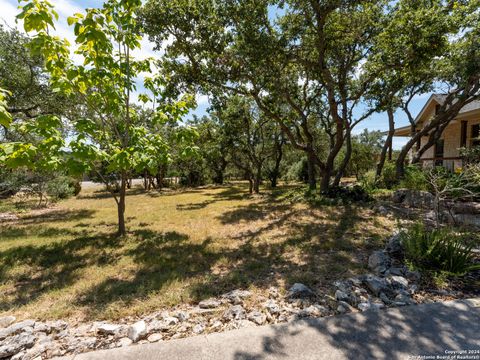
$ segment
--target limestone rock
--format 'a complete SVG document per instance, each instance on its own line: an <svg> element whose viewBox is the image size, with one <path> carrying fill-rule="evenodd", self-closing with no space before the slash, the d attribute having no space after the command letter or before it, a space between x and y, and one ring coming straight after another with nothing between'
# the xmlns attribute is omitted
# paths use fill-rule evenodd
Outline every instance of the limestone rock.
<svg viewBox="0 0 480 360"><path fill-rule="evenodd" d="M266 320L266 315L258 311L253 311L249 313L247 318L251 321L258 325L262 325L265 324Z"/></svg>
<svg viewBox="0 0 480 360"><path fill-rule="evenodd" d="M158 341L162 340L163 337L162 334L158 333L153 333L147 337L147 340L152 343L154 342L158 342Z"/></svg>
<svg viewBox="0 0 480 360"><path fill-rule="evenodd" d="M133 342L137 342L139 340L143 338L147 335L147 329L145 321L142 320L135 323L128 328L128 338L130 338Z"/></svg>
<svg viewBox="0 0 480 360"><path fill-rule="evenodd" d="M385 293L389 291L387 282L382 278L375 276L370 275L365 278L364 282L365 284L368 288L375 296L379 296L381 292L385 292Z"/></svg>
<svg viewBox="0 0 480 360"><path fill-rule="evenodd" d="M295 299L310 298L315 296L314 292L309 288L305 285L300 283L296 283L289 289L287 297L293 299Z"/></svg>
<svg viewBox="0 0 480 360"><path fill-rule="evenodd" d="M375 251L370 256L368 261L368 265L370 269L377 273L383 273L389 268L391 264L391 260L390 258L385 251Z"/></svg>
<svg viewBox="0 0 480 360"><path fill-rule="evenodd" d="M245 309L240 305L234 305L225 311L223 316L225 319L232 320L240 320L245 319L246 315L245 313Z"/></svg>
<svg viewBox="0 0 480 360"><path fill-rule="evenodd" d="M133 343L131 339L127 337L122 337L124 338L119 339L118 344L117 342L118 346L123 347L131 345Z"/></svg>
<svg viewBox="0 0 480 360"><path fill-rule="evenodd" d="M10 326L11 324L15 322L16 318L15 316L3 316L5 317L0 317L0 327L3 328Z"/></svg>
<svg viewBox="0 0 480 360"><path fill-rule="evenodd" d="M0 347L0 359L2 359L16 354L21 351L32 347L35 343L35 336L30 334L26 334L22 333L22 334L15 335L11 337L4 341Z"/></svg>
<svg viewBox="0 0 480 360"><path fill-rule="evenodd" d="M199 307L202 309L211 309L219 307L221 304L218 300L212 299L206 299L208 300L204 300L199 303Z"/></svg>
<svg viewBox="0 0 480 360"><path fill-rule="evenodd" d="M389 277L388 280L392 286L392 287L400 289L407 289L409 284L408 280L405 278L401 276L394 276L396 275Z"/></svg>
<svg viewBox="0 0 480 360"><path fill-rule="evenodd" d="M386 245L386 251L390 254L394 256L398 256L402 254L403 253L403 249L402 238L400 233L398 233L389 238Z"/></svg>
<svg viewBox="0 0 480 360"><path fill-rule="evenodd" d="M205 326L202 324L198 324L194 326L192 330L194 332L192 333L198 334L203 333L205 330Z"/></svg>
<svg viewBox="0 0 480 360"><path fill-rule="evenodd" d="M270 299L263 305L269 312L271 314L278 314L281 312L281 308L280 307L274 300Z"/></svg>
<svg viewBox="0 0 480 360"><path fill-rule="evenodd" d="M120 330L121 326L119 325L112 324L106 323L102 323L96 326L97 333L98 332L106 335L114 335Z"/></svg>
<svg viewBox="0 0 480 360"><path fill-rule="evenodd" d="M241 290L237 289L223 295L222 297L226 299L230 302L234 304L241 304L243 300L251 296L251 292L247 290Z"/></svg>

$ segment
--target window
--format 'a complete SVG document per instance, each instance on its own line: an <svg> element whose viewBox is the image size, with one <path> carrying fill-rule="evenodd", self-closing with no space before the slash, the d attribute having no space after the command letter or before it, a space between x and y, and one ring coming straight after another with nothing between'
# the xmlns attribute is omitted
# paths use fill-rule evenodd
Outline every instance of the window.
<svg viewBox="0 0 480 360"><path fill-rule="evenodd" d="M461 124L460 144L460 147L466 147L467 145L467 121L462 121Z"/></svg>
<svg viewBox="0 0 480 360"><path fill-rule="evenodd" d="M440 139L436 142L434 152L435 150L435 166L441 166L443 165L444 147L444 139Z"/></svg>
<svg viewBox="0 0 480 360"><path fill-rule="evenodd" d="M476 125L472 125L471 131L472 147L479 146L480 146L480 124L474 124Z"/></svg>

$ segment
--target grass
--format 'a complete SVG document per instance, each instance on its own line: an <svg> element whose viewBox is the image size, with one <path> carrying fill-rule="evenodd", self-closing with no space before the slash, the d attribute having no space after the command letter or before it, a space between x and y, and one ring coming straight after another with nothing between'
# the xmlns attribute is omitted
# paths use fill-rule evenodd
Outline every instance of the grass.
<svg viewBox="0 0 480 360"><path fill-rule="evenodd" d="M0 313L14 314L19 318L51 319L62 318L74 321L121 318L140 315L178 304L191 303L237 288L248 288L260 295L273 285L284 288L298 281L320 290L330 285L333 280L363 272L368 254L374 248L381 246L384 238L394 227L393 221L376 215L367 207L351 205L341 206L311 205L284 201L282 195L291 190L287 187L257 196L250 196L244 183L226 187L192 189L179 192L145 193L140 189L131 189L127 199L128 236L120 239L114 237L116 226L116 207L112 198L97 189L85 189L78 197L61 202L51 209L22 212L19 220L0 224Z"/></svg>

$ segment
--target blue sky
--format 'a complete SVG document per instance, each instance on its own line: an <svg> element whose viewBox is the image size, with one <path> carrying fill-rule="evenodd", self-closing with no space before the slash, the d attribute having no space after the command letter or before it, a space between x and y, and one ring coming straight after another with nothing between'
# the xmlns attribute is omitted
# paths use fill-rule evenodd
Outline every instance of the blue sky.
<svg viewBox="0 0 480 360"><path fill-rule="evenodd" d="M57 33L62 36L69 38L72 44L73 42L72 31L65 22L67 17L88 7L98 7L102 5L102 0L49 0L55 5L56 9L60 16L60 22L57 28ZM0 19L1 23L13 27L20 27L15 22L15 16L18 12L17 8L18 4L18 0L0 0ZM359 133L366 128L370 130L381 130L383 131L388 129L388 121L385 113L375 113L357 126L355 133ZM415 115L419 112L429 97L429 93L414 98L411 103L412 113ZM142 43L142 49L135 55L138 57L158 56L159 54L153 51L153 46L145 39ZM198 107L190 114L204 115L208 106L208 99L205 95L197 97ZM398 111L396 114L396 127L408 125L408 120L402 112ZM406 142L406 138L396 138L394 141L394 148L399 149ZM140 85L137 90L141 91L142 86ZM361 113L361 107L358 112Z"/></svg>

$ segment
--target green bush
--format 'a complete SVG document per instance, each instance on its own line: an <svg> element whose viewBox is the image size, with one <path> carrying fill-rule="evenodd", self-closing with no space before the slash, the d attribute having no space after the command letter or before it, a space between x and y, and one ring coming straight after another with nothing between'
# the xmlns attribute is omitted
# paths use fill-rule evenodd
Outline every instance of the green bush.
<svg viewBox="0 0 480 360"><path fill-rule="evenodd" d="M475 242L469 241L468 236L455 233L450 229L438 229L428 230L422 224L418 223L407 230L401 233L406 259L415 267L426 270L439 271L457 275L462 275L473 270L480 269L480 264L473 264L474 254L472 250Z"/></svg>
<svg viewBox="0 0 480 360"><path fill-rule="evenodd" d="M58 176L51 180L46 184L46 192L52 200L65 199L75 195L76 196L80 192L81 188L80 182L78 180L68 176Z"/></svg>
<svg viewBox="0 0 480 360"><path fill-rule="evenodd" d="M418 165L408 165L405 169L405 175L401 182L399 187L414 190L429 190L429 184L426 175L423 169Z"/></svg>
<svg viewBox="0 0 480 360"><path fill-rule="evenodd" d="M369 171L368 171L360 177L360 184L365 191L370 194L374 192L377 188L376 177L376 172L375 170L371 170Z"/></svg>

